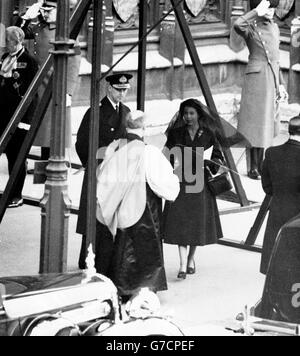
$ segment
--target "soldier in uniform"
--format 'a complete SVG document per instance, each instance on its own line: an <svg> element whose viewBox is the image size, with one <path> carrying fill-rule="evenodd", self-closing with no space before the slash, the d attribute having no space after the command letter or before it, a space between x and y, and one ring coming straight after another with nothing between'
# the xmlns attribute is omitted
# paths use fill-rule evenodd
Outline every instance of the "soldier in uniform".
<svg viewBox="0 0 300 356"><path fill-rule="evenodd" d="M251 162L248 176L252 179L261 179L261 165L264 153L264 149L272 146L274 137L278 135L279 131L279 125L278 104L281 99L286 100L288 96L283 84L284 83L280 72L280 52L279 48L280 40L280 34L278 26L273 20L275 9L280 0L250 0L250 5L251 11L238 19L234 24L234 28L238 34L242 36L245 40L250 52L249 61L246 71L244 84L242 94L241 108L238 129L248 140L252 147L250 151Z"/></svg>
<svg viewBox="0 0 300 356"><path fill-rule="evenodd" d="M25 34L19 27L9 27L6 31L6 43L8 51L1 59L0 68L0 105L1 109L0 130L0 136L1 136L30 85L38 70L38 64L34 58L30 55L23 45ZM29 123L36 104L34 100L22 121L8 145L5 152L7 156L8 162L9 174L11 174L26 135L26 127L24 124ZM24 163L17 180L15 189L10 196L9 208L16 208L23 205L22 192L26 176L26 164Z"/></svg>
<svg viewBox="0 0 300 356"><path fill-rule="evenodd" d="M33 40L33 47L32 51L35 58L42 67L49 55L49 50L54 47L50 42L55 40L57 11L57 1L47 1L39 0L36 4L32 5L25 14L17 21L17 25L21 27L25 33L26 39ZM72 142L71 119L71 113L72 97L75 91L79 75L81 60L81 52L78 42L74 47L76 56L71 56L68 61L67 99L66 141L66 148L71 147ZM51 111L52 105L50 104L41 125L40 129L34 142L34 146L42 147L42 159L48 160L50 151L51 121L52 115ZM39 91L41 97L48 82L51 71ZM70 8L73 9L77 3L77 0L70 0Z"/></svg>
<svg viewBox="0 0 300 356"><path fill-rule="evenodd" d="M123 102L130 87L129 81L133 78L131 74L116 74L107 77L107 95L101 102L100 124L99 131L99 148L104 147L108 147L114 140L126 137L126 118L130 110ZM85 269L86 247L86 217L87 195L87 174L85 174L81 196L77 229L77 233L83 235L81 251L79 261L79 268ZM88 159L89 125L90 121L91 109L89 109L83 119L77 135L76 150L84 168L87 168ZM110 233L108 229L99 231L99 223L97 229L97 244L101 251L97 255L101 261L101 271L105 275L110 262L110 258L113 248L113 241ZM102 245L99 247L98 242Z"/></svg>

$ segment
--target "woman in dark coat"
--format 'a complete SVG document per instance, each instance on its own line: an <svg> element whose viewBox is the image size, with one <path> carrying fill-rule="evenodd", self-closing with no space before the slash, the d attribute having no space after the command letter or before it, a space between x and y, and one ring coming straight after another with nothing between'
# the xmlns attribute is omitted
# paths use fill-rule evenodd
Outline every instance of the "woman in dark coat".
<svg viewBox="0 0 300 356"><path fill-rule="evenodd" d="M197 147L206 150L213 148L211 160L217 163L205 161L204 178L204 188L201 192L195 193L187 193L186 188L195 184L186 182L183 177L180 187L180 192L179 196L175 202L168 204L165 210L165 243L179 245L180 265L180 270L177 278L185 279L187 274L195 274L195 263L194 258L197 246L205 246L211 244L215 244L223 236L216 199L209 189L207 183L209 173L207 167L215 174L220 169L217 164L223 163L223 157L221 148L216 138L216 134L210 118L203 109L203 105L198 101L193 98L182 103L179 115L179 121L183 119L184 125L169 131L166 146L169 149L176 147L180 148L182 153L183 161L182 167L186 167L183 151L189 148L193 151L192 174L203 175L203 168L201 165L201 172L196 172L197 165L196 161L201 159L196 152ZM189 254L187 257L187 246L190 246Z"/></svg>

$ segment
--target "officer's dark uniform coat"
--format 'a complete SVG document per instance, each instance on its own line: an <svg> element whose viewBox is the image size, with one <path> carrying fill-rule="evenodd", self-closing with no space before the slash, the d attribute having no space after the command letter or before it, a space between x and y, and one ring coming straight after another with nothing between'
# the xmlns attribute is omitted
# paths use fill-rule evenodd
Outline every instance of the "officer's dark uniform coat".
<svg viewBox="0 0 300 356"><path fill-rule="evenodd" d="M26 49L21 51L17 55L17 68L13 70L12 78L5 78L0 75L0 108L1 112L0 119L0 134L1 136L10 121L27 90L36 74L38 70L38 64L33 57L29 54ZM27 131L18 128L7 148L6 152L9 162L9 171L11 172L19 151L21 147ZM21 197L21 193L26 174L26 168L23 167L16 190L16 196L12 196L12 198ZM24 123L30 123L36 106L36 98L34 100L29 108L22 121ZM4 59L9 55L5 54L0 63L0 69Z"/></svg>
<svg viewBox="0 0 300 356"><path fill-rule="evenodd" d="M279 84L283 82L280 72L280 52L279 48L280 40L280 33L277 24L273 21L258 17L256 10L253 10L236 20L234 27L235 31L242 36L245 40L250 52L249 61L246 71L242 94L241 106L238 129L249 141L253 147L267 148L272 146L274 136L277 136L279 132L279 126L278 105L276 102L276 98L279 88Z"/></svg>
<svg viewBox="0 0 300 356"><path fill-rule="evenodd" d="M270 213L265 234L261 266L261 272L265 274L267 273L269 263L273 248L278 234L283 225L300 213L300 142L291 140L282 146L269 148L266 153L266 158L263 165L262 182L265 193L273 197L270 209Z"/></svg>
<svg viewBox="0 0 300 356"><path fill-rule="evenodd" d="M101 103L99 137L99 147L107 147L116 139L122 138L126 137L126 131L125 120L127 115L131 110L121 102L119 108L119 115L106 96ZM83 119L77 135L76 150L79 157L82 163L83 167L87 168L88 158L89 126L90 118L90 110L89 108ZM84 235L86 234L86 217L87 195L87 174L86 172L84 179L82 190L79 215L77 227L77 233Z"/></svg>

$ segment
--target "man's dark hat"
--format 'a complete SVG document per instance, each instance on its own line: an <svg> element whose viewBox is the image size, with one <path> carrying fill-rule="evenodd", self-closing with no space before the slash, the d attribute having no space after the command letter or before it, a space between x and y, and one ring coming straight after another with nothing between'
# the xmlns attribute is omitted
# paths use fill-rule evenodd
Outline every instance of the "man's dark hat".
<svg viewBox="0 0 300 356"><path fill-rule="evenodd" d="M113 87L116 89L129 89L130 87L130 83L129 81L134 77L130 74L124 73L119 73L121 74L116 74L106 77L106 81Z"/></svg>
<svg viewBox="0 0 300 356"><path fill-rule="evenodd" d="M289 127L289 134L292 135L300 135L300 115L296 117L295 117L290 120Z"/></svg>
<svg viewBox="0 0 300 356"><path fill-rule="evenodd" d="M250 6L251 10L256 8L260 3L263 0L250 0ZM272 8L276 8L279 4L280 0L269 0L271 5L270 7Z"/></svg>

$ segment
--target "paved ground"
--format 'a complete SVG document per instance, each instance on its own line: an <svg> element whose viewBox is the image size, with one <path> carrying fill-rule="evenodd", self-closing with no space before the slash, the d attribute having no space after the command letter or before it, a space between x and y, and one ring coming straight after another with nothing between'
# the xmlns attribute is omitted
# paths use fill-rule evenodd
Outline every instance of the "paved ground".
<svg viewBox="0 0 300 356"><path fill-rule="evenodd" d="M190 277L185 281L180 281L176 279L178 271L178 255L177 248L172 246L165 246L165 258L169 287L168 291L160 294L164 313L173 316L188 334L204 334L201 324L212 323L213 333L222 333L219 328L217 332L214 326L224 320L233 320L236 315L241 312L246 304L254 305L262 294L264 280L263 276L258 273L260 260L259 254L217 245L199 249L196 260L197 274ZM0 276L38 274L41 220L39 208L24 206L22 208L7 211L0 228ZM250 212L223 216L222 222L225 238L244 241L256 217L258 211L254 210ZM238 168L242 175L243 184L250 200L261 202L264 196L259 182L251 181L245 177L246 165L242 150L234 152L237 162L242 155ZM77 261L80 245L80 237L75 233L76 217L71 215L70 221L68 255L68 270L73 271L77 269ZM73 205L78 206L82 175L72 171L69 176L70 187L69 192ZM32 196L40 199L43 195L44 187L32 185L32 176L27 176L24 194L28 196ZM0 159L0 190L4 188L7 178L6 160L3 155ZM85 109L76 109L77 120L73 131L76 132L80 118ZM231 203L219 202L220 210L236 206ZM151 141L158 145L162 144L162 136L152 136ZM73 148L69 154L73 162L78 160ZM151 134L159 134L160 128L152 128ZM263 228L259 237L258 244L262 244ZM179 103L172 103L174 114ZM286 138L283 134L277 143L282 143ZM37 149L33 149L33 153L38 153ZM30 160L29 167L34 164Z"/></svg>

